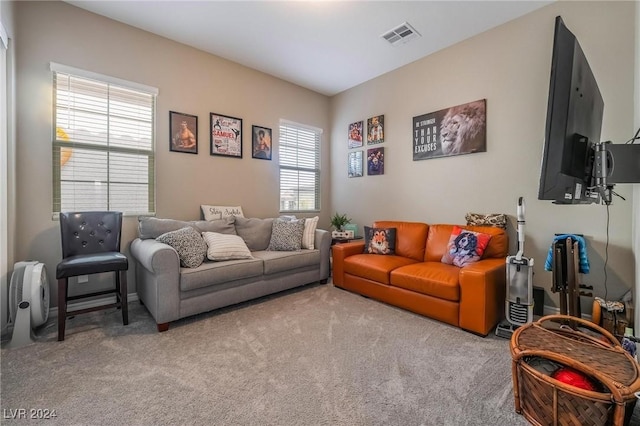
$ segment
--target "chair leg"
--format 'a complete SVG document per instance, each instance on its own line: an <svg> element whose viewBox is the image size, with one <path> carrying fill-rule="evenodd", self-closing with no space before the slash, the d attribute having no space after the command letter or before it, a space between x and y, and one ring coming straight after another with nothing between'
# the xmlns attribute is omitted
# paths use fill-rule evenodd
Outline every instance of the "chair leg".
<svg viewBox="0 0 640 426"><path fill-rule="evenodd" d="M123 325L128 325L129 321L128 320L128 307L127 284L127 271L125 270L119 273L121 277L119 281L121 306L123 319Z"/></svg>
<svg viewBox="0 0 640 426"><path fill-rule="evenodd" d="M66 312L67 292L68 282L68 278L62 278L58 280L58 341L64 341L65 334Z"/></svg>

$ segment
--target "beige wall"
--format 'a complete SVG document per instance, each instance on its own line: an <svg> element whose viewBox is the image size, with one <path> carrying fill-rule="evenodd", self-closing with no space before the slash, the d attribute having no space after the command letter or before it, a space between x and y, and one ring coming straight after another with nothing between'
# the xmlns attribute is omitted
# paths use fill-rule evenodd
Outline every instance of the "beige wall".
<svg viewBox="0 0 640 426"><path fill-rule="evenodd" d="M333 210L350 215L361 226L378 219L397 219L441 223L464 223L466 212L506 213L511 216L512 249L515 250L515 216L518 197L524 197L526 204L526 232L525 255L535 258L534 284L547 290L547 305L557 304L557 297L549 291L552 278L543 268L548 248L555 233L582 233L587 239L592 273L583 277L583 283L595 286L595 295L604 296L604 271L607 212L604 206L560 206L536 199L544 136L554 24L555 17L560 14L579 40L597 79L605 102L602 139L624 143L633 133L634 27L635 3L631 2L558 2L335 96L332 100L331 196ZM487 99L487 152L412 162L412 117L483 98ZM631 287L634 280L634 259L631 248L632 187L621 185L615 189L628 200L616 199L610 209L608 280L608 299L618 298ZM347 124L378 114L385 114L385 175L347 179ZM586 312L592 310L590 301L583 303Z"/></svg>
<svg viewBox="0 0 640 426"><path fill-rule="evenodd" d="M196 219L200 203L241 204L247 216L272 216L278 214L277 156L270 162L251 159L247 139L252 123L273 128L276 141L278 120L283 118L324 128L321 226L328 227L328 217L335 211L346 212L360 225L387 218L437 222L463 222L465 212L505 212L514 217L518 196L525 197L527 205L525 254L536 259L534 283L549 289L551 276L542 269L546 252L554 232L581 232L587 237L592 270L582 281L596 287L596 295L603 296L606 212L603 206L557 206L536 199L544 132L554 17L560 13L571 30L577 35L598 80L606 104L602 138L624 142L633 131L634 2L560 2L461 43L329 99L318 94L202 52L58 2L18 2L17 13L18 118L16 260L37 259L46 262L51 280L60 256L58 222L51 220L51 75L47 65L52 61L158 87L157 144L157 216ZM411 158L411 117L481 98L488 99L487 153L414 162ZM382 113L386 115L386 175L347 179L346 134L348 123ZM620 185L617 189L628 201L616 199L610 211L608 286L610 299L619 297L634 283L634 257L631 250L632 187ZM208 136L209 111L244 118L245 143L243 160L210 157ZM198 156L168 152L168 110L199 115L199 152ZM135 237L136 218L125 219L124 240L126 244ZM548 291L547 305L558 300Z"/></svg>
<svg viewBox="0 0 640 426"><path fill-rule="evenodd" d="M251 124L272 128L277 142L279 122L281 118L325 129L322 163L328 169L329 101L327 97L220 58L99 16L61 2L17 2L17 137L18 143L17 162L18 218L16 259L36 259L46 263L55 298L54 272L61 255L58 221L52 220L52 168L51 164L52 98L50 61L153 86L160 90L157 100L156 175L157 216L181 219L199 219L199 204L242 205L246 216L255 217L277 216L279 208L277 148L271 161L251 159ZM243 160L209 156L209 112L225 114L243 119ZM169 152L169 110L198 115L198 155ZM329 225L329 172L324 172L322 182L323 194L320 227ZM124 248L136 235L137 218L127 216L123 228ZM133 285L133 274L130 269L129 278Z"/></svg>
<svg viewBox="0 0 640 426"><path fill-rule="evenodd" d="M0 303L0 329L3 333L8 323L9 315L7 303L8 290L15 249L15 240L14 236L15 224L15 86L14 10L14 3L2 1L0 5L0 23L3 34L2 46L0 46L0 163Z"/></svg>

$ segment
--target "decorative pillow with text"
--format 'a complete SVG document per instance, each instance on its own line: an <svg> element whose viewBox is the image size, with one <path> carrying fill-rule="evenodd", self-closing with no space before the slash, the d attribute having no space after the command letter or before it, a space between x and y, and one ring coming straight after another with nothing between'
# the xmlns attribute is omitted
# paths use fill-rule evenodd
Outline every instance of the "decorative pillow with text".
<svg viewBox="0 0 640 426"><path fill-rule="evenodd" d="M210 220L221 219L226 218L230 216L235 216L244 217L243 212L241 206L221 206L205 205L201 205L201 209L203 214L204 220Z"/></svg>

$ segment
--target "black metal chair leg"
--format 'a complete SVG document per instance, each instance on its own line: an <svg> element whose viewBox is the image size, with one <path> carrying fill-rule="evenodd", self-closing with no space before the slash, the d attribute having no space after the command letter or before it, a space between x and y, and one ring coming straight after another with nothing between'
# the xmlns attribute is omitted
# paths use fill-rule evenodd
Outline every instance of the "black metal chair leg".
<svg viewBox="0 0 640 426"><path fill-rule="evenodd" d="M122 312L123 320L123 325L128 325L129 321L128 320L128 307L127 284L127 272L128 271L124 270L119 272L121 277L120 282L120 296Z"/></svg>
<svg viewBox="0 0 640 426"><path fill-rule="evenodd" d="M58 280L58 341L63 341L65 334L66 312L67 292L68 282L68 278L62 278Z"/></svg>

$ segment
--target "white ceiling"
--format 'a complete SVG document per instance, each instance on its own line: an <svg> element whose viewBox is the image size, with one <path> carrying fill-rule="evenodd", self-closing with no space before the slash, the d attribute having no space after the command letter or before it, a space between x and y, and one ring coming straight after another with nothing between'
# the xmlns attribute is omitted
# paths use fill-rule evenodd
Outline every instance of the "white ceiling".
<svg viewBox="0 0 640 426"><path fill-rule="evenodd" d="M151 1L130 0L120 1L68 0L70 4L199 49L266 73L326 95L333 95L544 6L551 1L357 1ZM392 46L380 35L407 21L423 36L408 43Z"/></svg>

